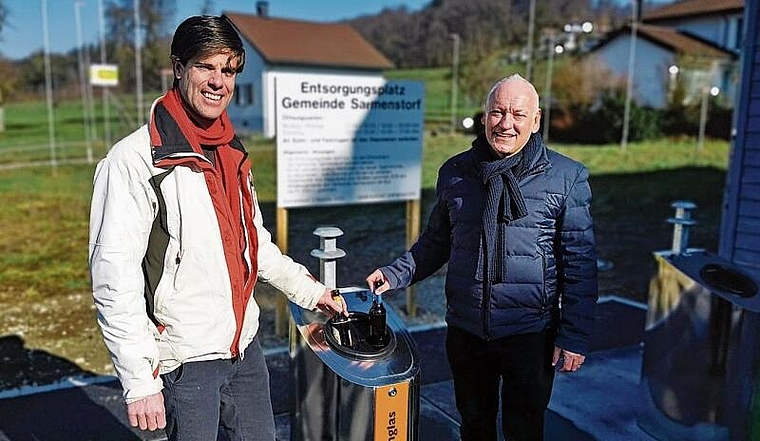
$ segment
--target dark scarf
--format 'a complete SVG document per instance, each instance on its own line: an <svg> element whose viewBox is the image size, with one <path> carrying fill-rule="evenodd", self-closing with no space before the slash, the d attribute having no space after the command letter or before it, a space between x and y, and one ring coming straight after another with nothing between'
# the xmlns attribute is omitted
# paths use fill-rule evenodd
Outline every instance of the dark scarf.
<svg viewBox="0 0 760 441"><path fill-rule="evenodd" d="M472 144L478 164L480 180L486 187L486 199L482 217L483 236L481 240L476 280L503 281L505 277L503 273L504 246L500 232L508 223L527 216L527 209L524 198L518 184L528 173L530 165L540 153L543 146L541 136L537 133L533 133L523 148L515 155L501 159L496 158L485 136L479 136Z"/></svg>

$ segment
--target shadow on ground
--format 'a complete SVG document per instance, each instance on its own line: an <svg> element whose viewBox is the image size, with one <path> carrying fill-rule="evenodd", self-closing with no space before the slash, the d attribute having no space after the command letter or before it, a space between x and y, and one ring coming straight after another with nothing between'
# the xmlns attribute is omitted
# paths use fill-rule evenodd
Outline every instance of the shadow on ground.
<svg viewBox="0 0 760 441"><path fill-rule="evenodd" d="M0 398L0 408L0 440L25 441L94 440L129 441L141 439L124 424L117 414L124 409L118 382L86 389L76 387L45 395L45 404L40 406L40 395L25 395L27 390L43 391L46 385L54 391L52 384L67 378L85 381L94 378L95 374L84 370L71 361L40 350L26 348L23 339L15 335L0 337ZM97 424L72 420L73 414L97 422ZM116 414L107 408L108 403L113 403ZM100 389L99 397L92 394ZM72 406L76 406L76 413L72 412Z"/></svg>
<svg viewBox="0 0 760 441"><path fill-rule="evenodd" d="M0 337L0 387L0 391L44 384L54 382L67 377L86 377L95 375L94 373L83 370L76 364L66 359L41 350L25 348L25 341L21 337L14 335Z"/></svg>

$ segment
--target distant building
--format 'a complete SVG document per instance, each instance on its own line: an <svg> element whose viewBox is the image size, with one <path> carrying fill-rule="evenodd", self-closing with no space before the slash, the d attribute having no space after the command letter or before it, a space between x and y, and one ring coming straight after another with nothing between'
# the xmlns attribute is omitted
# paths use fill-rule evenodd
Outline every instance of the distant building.
<svg viewBox="0 0 760 441"><path fill-rule="evenodd" d="M228 108L230 118L239 134L261 133L268 138L276 135L275 108L275 85L278 75L288 73L319 74L376 77L382 77L383 71L395 67L390 61L348 24L320 23L271 18L267 13L266 2L257 2L258 15L227 12L223 14L235 25L243 40L246 52L246 64L243 72L237 76L235 95Z"/></svg>
<svg viewBox="0 0 760 441"><path fill-rule="evenodd" d="M635 65L633 81L634 98L638 104L658 108L664 107L673 99L678 99L687 104L697 101L712 87L719 87L721 102L730 106L734 104L739 72L738 63L742 41L744 0L684 0L643 12L637 23L637 32L635 44ZM622 77L628 76L632 29L630 24L606 36L590 53L612 72ZM680 94L674 95L678 89Z"/></svg>

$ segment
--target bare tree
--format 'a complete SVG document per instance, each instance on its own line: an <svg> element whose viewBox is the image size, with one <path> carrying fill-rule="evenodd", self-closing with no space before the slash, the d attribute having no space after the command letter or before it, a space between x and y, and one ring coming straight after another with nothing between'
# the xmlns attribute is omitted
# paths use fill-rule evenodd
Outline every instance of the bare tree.
<svg viewBox="0 0 760 441"><path fill-rule="evenodd" d="M0 39L2 39L2 33L4 28L7 21L7 8L5 4L2 0L0 0Z"/></svg>
<svg viewBox="0 0 760 441"><path fill-rule="evenodd" d="M142 36L142 59L143 59L145 87L150 90L160 90L160 69L169 67L168 48L172 29L167 29L176 13L176 0L140 0L140 12ZM135 41L133 0L114 0L109 2L105 12L106 18L109 49L118 64L122 83L129 91L134 84L134 70L132 66L134 62Z"/></svg>
<svg viewBox="0 0 760 441"><path fill-rule="evenodd" d="M214 1L212 0L204 0L201 9L201 15L212 15L214 10Z"/></svg>
<svg viewBox="0 0 760 441"><path fill-rule="evenodd" d="M0 80L0 132L6 131L5 130L4 101L5 92L12 86L7 77L3 76L3 80ZM7 9L5 3L1 0L0 1L0 40L2 40L2 35L7 19ZM7 69L8 61L0 59L0 70L5 70L10 71L7 73L12 73L13 69Z"/></svg>

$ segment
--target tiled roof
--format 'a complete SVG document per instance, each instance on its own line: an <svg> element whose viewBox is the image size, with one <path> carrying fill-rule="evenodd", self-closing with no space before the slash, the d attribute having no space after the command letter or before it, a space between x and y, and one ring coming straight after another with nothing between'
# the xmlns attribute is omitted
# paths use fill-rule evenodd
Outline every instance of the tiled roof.
<svg viewBox="0 0 760 441"><path fill-rule="evenodd" d="M637 38L644 39L677 54L705 57L722 58L734 58L737 56L733 52L722 49L708 42L677 30L673 28L644 24L637 25ZM595 52L622 35L628 36L631 32L630 25L627 25L608 36L590 51Z"/></svg>
<svg viewBox="0 0 760 441"><path fill-rule="evenodd" d="M651 25L641 24L637 28L637 33L640 38L644 38L680 54L718 58L729 58L734 55L713 45L672 28Z"/></svg>
<svg viewBox="0 0 760 441"><path fill-rule="evenodd" d="M320 23L281 19L238 13L225 12L224 15L229 18L241 34L259 53L270 64L300 65L381 70L394 68L394 64L362 37L354 28L346 24Z"/></svg>
<svg viewBox="0 0 760 441"><path fill-rule="evenodd" d="M744 8L744 0L683 0L644 12L642 19L645 22L651 22L661 20L691 17L695 16L726 13L741 12Z"/></svg>

